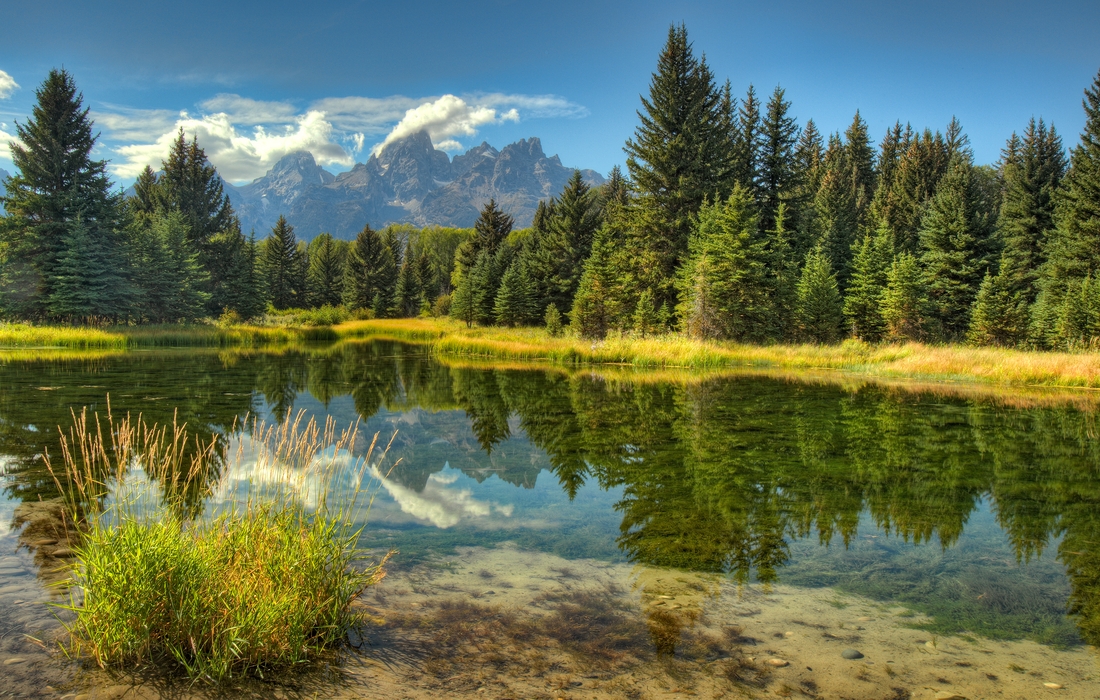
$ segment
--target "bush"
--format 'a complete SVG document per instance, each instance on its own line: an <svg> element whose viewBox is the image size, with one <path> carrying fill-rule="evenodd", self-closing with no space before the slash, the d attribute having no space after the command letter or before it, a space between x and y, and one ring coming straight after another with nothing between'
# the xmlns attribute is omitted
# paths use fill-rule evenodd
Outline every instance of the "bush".
<svg viewBox="0 0 1100 700"><path fill-rule="evenodd" d="M561 316L555 304L548 304L545 315L545 324L548 334L553 337L561 336L563 329Z"/></svg>
<svg viewBox="0 0 1100 700"><path fill-rule="evenodd" d="M446 293L448 294L440 294L432 304L431 315L438 318L450 315L452 298L452 294Z"/></svg>

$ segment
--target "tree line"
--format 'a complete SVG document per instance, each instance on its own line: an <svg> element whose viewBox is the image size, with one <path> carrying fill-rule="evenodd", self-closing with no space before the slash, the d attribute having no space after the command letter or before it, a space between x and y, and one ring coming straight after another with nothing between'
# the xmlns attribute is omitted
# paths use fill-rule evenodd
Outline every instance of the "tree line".
<svg viewBox="0 0 1100 700"><path fill-rule="evenodd" d="M1055 127L1034 118L1008 140L996 164L977 165L961 124L954 118L942 132L895 123L876 146L859 112L844 132L823 136L811 119L800 127L782 87L763 100L751 85L740 99L717 80L681 25L670 27L632 138L625 143L626 174L615 167L605 185L589 187L577 171L559 195L539 204L532 227L514 231L514 219L490 200L472 230L389 226L379 232L367 227L350 243L323 234L306 245L282 218L263 241L243 235L218 177L197 142L180 133L159 175L147 167L129 198L111 192L103 161L91 161L92 127L70 74L53 70L38 92L38 103L11 150L18 172L7 183L7 216L0 224L0 304L7 317L46 319L186 320L231 311L247 319L271 304L276 309L342 305L375 317L448 314L469 324L535 325L597 339L613 332L643 335L678 330L696 338L764 342L835 342L849 336L870 342L911 340L1051 348L1093 346L1100 335L1100 283L1091 276L1100 266L1100 75L1085 92L1086 124L1079 143L1068 154Z"/></svg>

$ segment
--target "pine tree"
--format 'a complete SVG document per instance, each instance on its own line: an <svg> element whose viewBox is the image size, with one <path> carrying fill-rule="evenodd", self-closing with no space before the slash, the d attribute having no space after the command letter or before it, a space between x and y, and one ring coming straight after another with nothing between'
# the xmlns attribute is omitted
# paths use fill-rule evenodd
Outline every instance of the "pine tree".
<svg viewBox="0 0 1100 700"><path fill-rule="evenodd" d="M759 160L760 171L759 184L759 209L760 225L763 231L773 231L781 199L789 197L797 176L797 162L795 158L795 150L800 133L795 118L789 116L791 103L784 98L786 92L777 86L766 107L766 113L761 126Z"/></svg>
<svg viewBox="0 0 1100 700"><path fill-rule="evenodd" d="M654 306L652 292L647 289L641 293L633 315L633 331L642 338L655 334L660 330L657 310Z"/></svg>
<svg viewBox="0 0 1100 700"><path fill-rule="evenodd" d="M178 211L157 215L152 225L153 233L162 243L162 249L165 253L159 285L164 292L160 320L170 322L191 321L204 315L209 294L205 291L207 274L200 265L198 252L194 249L185 220Z"/></svg>
<svg viewBox="0 0 1100 700"><path fill-rule="evenodd" d="M602 222L601 208L595 193L584 182L576 169L544 223L545 230L536 230L532 243L533 247L523 255L528 261L532 276L539 286L540 309L548 303L565 308L570 307L582 272L585 259L590 255L593 237Z"/></svg>
<svg viewBox="0 0 1100 700"><path fill-rule="evenodd" d="M871 142L867 123L863 120L858 110L845 134L846 163L849 170L848 177L854 209L856 227L857 231L864 231L869 228L871 204L876 185L875 152Z"/></svg>
<svg viewBox="0 0 1100 700"><path fill-rule="evenodd" d="M455 254L455 267L452 283L456 286L463 275L475 265L481 252L486 250L493 256L507 238L514 224L514 218L500 210L493 198L480 211L474 227L474 236L460 244Z"/></svg>
<svg viewBox="0 0 1100 700"><path fill-rule="evenodd" d="M1040 273L1039 292L1034 311L1033 332L1039 342L1050 346L1063 345L1071 339L1059 329L1058 314L1073 286L1082 284L1084 279L1094 277L1100 268L1100 71L1090 89L1086 89L1083 104L1086 114L1086 124L1079 143L1071 152L1070 167L1061 183L1055 215L1055 226L1048 239L1046 250L1047 260Z"/></svg>
<svg viewBox="0 0 1100 700"><path fill-rule="evenodd" d="M413 317L419 314L422 296L422 292L416 271L415 262L407 257L400 267L395 290L397 315L404 318Z"/></svg>
<svg viewBox="0 0 1100 700"><path fill-rule="evenodd" d="M512 326L525 325L531 322L536 303L534 297L531 280L527 273L526 267L518 257L508 267L503 276L494 301L494 318L499 325Z"/></svg>
<svg viewBox="0 0 1100 700"><path fill-rule="evenodd" d="M947 339L962 340L970 326L970 314L982 280L990 268L996 251L992 231L992 216L974 172L974 168L962 155L956 155L948 172L940 182L935 195L922 218L920 234L923 252L921 258L933 313Z"/></svg>
<svg viewBox="0 0 1100 700"><path fill-rule="evenodd" d="M853 261L853 272L844 302L844 314L854 337L869 342L877 342L883 338L887 330L883 314L883 306L888 276L893 258L892 236L884 222L875 235L865 234L856 250Z"/></svg>
<svg viewBox="0 0 1100 700"><path fill-rule="evenodd" d="M826 153L820 187L813 201L815 243L827 257L836 273L842 289L846 289L850 270L850 255L859 227L857 204L852 186L852 171L848 150L838 135L833 135Z"/></svg>
<svg viewBox="0 0 1100 700"><path fill-rule="evenodd" d="M795 260L802 261L816 242L814 201L824 175L824 145L821 135L812 119L807 122L800 135L795 150L796 174L796 183L789 197L794 207L789 225L791 229L791 254Z"/></svg>
<svg viewBox="0 0 1100 700"><path fill-rule="evenodd" d="M10 144L11 157L17 172L6 180L4 205L8 215L0 220L0 246L3 250L2 305L6 314L23 318L40 318L51 313L50 309L69 308L64 316L93 314L114 317L125 315L128 300L114 284L101 290L109 296L97 300L69 288L55 295L57 276L65 274L68 286L74 278L111 279L121 274L121 195L111 193L105 162L90 159L98 137L92 134L93 122L71 75L63 70L52 70L36 92L36 101L29 121L15 125L17 140ZM90 248L86 256L73 247L83 240ZM72 298L74 306L59 303L61 298ZM95 269L100 258L105 268ZM60 269L64 257L65 270Z"/></svg>
<svg viewBox="0 0 1100 700"><path fill-rule="evenodd" d="M680 302L678 313L682 328L692 336L704 338L725 338L750 341L765 341L774 334L773 311L769 293L767 266L767 247L758 234L754 206L749 191L739 185L724 203L704 206L699 214L697 228L692 237L690 255L679 276Z"/></svg>
<svg viewBox="0 0 1100 700"><path fill-rule="evenodd" d="M611 221L597 232L593 244L592 253L586 262L570 313L570 327L575 334L582 338L597 339L604 338L618 315L616 306L619 272L616 268L617 253L622 251L622 238L617 227L617 221Z"/></svg>
<svg viewBox="0 0 1100 700"><path fill-rule="evenodd" d="M280 216L272 230L271 236L265 241L264 248L263 264L267 288L267 297L275 309L294 308L302 303L299 281L299 268L300 264L297 243L293 227L287 223L285 217Z"/></svg>
<svg viewBox="0 0 1100 700"><path fill-rule="evenodd" d="M907 138L909 146L899 160L892 188L888 195L883 196L883 203L878 215L886 222L893 234L895 249L918 254L920 250L920 227L922 214L935 193L940 180L947 171L949 162L948 148L942 134L925 130L924 134Z"/></svg>
<svg viewBox="0 0 1100 700"><path fill-rule="evenodd" d="M1013 299L1012 308L1028 307L1035 301L1040 267L1044 261L1044 249L1049 232L1054 228L1055 195L1065 172L1065 155L1061 140L1053 127L1048 129L1043 121L1031 119L1021 140L1014 133L1002 153L1002 175L1004 196L996 229L1004 246L1000 259L998 276L991 283L998 291L1010 294ZM1021 328L1015 343L1026 339L1026 329Z"/></svg>
<svg viewBox="0 0 1100 700"><path fill-rule="evenodd" d="M367 224L358 235L348 255L344 277L344 303L350 309L372 309L376 297L381 301L384 294L384 288L390 284L390 273L395 267L392 250L378 233Z"/></svg>
<svg viewBox="0 0 1100 700"><path fill-rule="evenodd" d="M159 205L165 209L179 211L187 224L193 244L202 252L205 264L210 253L206 248L211 238L216 234L235 227L239 229L239 223L226 194L220 177L207 159L204 149L199 146L194 136L189 144L181 127L166 159L163 163L163 174L157 181L157 196Z"/></svg>
<svg viewBox="0 0 1100 700"><path fill-rule="evenodd" d="M720 110L721 97L705 59L695 59L685 26L670 27L667 41L659 57L657 70L652 76L648 98L643 97L638 116L640 121L633 138L626 142L627 166L635 188L641 195L641 205L651 209L656 225L649 238L667 276L671 276L686 252L692 217L706 199L728 192L733 156Z"/></svg>
<svg viewBox="0 0 1100 700"><path fill-rule="evenodd" d="M761 177L761 166L760 159L762 123L760 104L755 92L754 86L750 84L745 97L738 109L733 124L733 134L732 138L734 161L733 181L748 190L756 200Z"/></svg>
<svg viewBox="0 0 1100 700"><path fill-rule="evenodd" d="M233 225L229 230L217 233L208 241L207 248L210 254L206 258L207 264L203 267L201 257L197 259L204 272L202 285L203 295L207 300L207 311L219 314L231 310L246 319L257 315L262 311L264 292L254 282L254 254L249 240ZM188 246L195 254L199 254L188 236Z"/></svg>
<svg viewBox="0 0 1100 700"><path fill-rule="evenodd" d="M310 303L312 307L335 306L341 304L344 287L344 273L347 265L345 245L335 239L328 233L321 233L308 246Z"/></svg>
<svg viewBox="0 0 1100 700"><path fill-rule="evenodd" d="M917 258L911 254L904 251L895 257L887 278L887 285L883 300L883 316L887 329L887 339L892 341L923 340L928 336L930 327L928 294Z"/></svg>
<svg viewBox="0 0 1100 700"><path fill-rule="evenodd" d="M92 235L90 229L81 219L77 219L69 224L68 230L62 241L62 251L55 265L50 294L47 300L47 309L50 317L72 321L90 322L94 320L117 317L124 307L124 301L118 298L124 291L125 281L118 272L117 261L112 258L112 251Z"/></svg>
<svg viewBox="0 0 1100 700"><path fill-rule="evenodd" d="M796 314L800 339L815 343L835 343L839 338L843 321L841 296L828 258L818 250L813 250L808 255L798 284Z"/></svg>
<svg viewBox="0 0 1100 700"><path fill-rule="evenodd" d="M971 316L971 323L967 336L968 342L977 345L991 345L1009 347L1016 345L1027 337L1029 319L1027 306L1014 294L1003 268L995 277L988 272L980 285Z"/></svg>
<svg viewBox="0 0 1100 700"><path fill-rule="evenodd" d="M547 306L544 318L544 321L547 333L552 337L557 337L561 335L563 330L561 315L556 306L552 304Z"/></svg>

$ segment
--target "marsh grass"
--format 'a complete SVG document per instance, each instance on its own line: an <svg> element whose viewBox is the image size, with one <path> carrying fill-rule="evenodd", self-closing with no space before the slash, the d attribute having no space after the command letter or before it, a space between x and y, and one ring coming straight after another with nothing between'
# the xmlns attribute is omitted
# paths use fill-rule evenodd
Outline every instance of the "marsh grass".
<svg viewBox="0 0 1100 700"><path fill-rule="evenodd" d="M443 319L399 319L350 322L333 328L340 337L372 337L430 344L433 350L442 355L512 361L539 361L567 365L618 365L641 369L663 369L682 368L695 371L731 368L777 368L797 370L843 370L888 378L912 378L942 381L975 381L1015 385L1100 388L1100 351L1053 352L912 343L896 345L873 345L853 340L834 345L753 345L722 341L701 341L677 333L641 338L629 334L611 335L600 341L552 336L542 328L515 328L473 327Z"/></svg>
<svg viewBox="0 0 1100 700"><path fill-rule="evenodd" d="M335 341L337 334L329 327L262 326L245 324L223 325L190 325L170 324L160 325L91 327L87 326L47 326L0 323L0 348L56 348L100 350L122 350L144 347L260 347L291 344L309 341Z"/></svg>
<svg viewBox="0 0 1100 700"><path fill-rule="evenodd" d="M236 465L250 464L252 477L246 484L226 480L229 439L191 440L184 425L148 426L141 417L114 419L108 406L107 416L74 414L73 426L61 439L62 470L46 463L70 505L70 514L79 532L69 604L58 607L71 611L67 652L91 659L101 667L158 665L181 670L189 677L217 682L245 674L259 675L305 663L344 641L349 631L365 622L354 604L361 593L384 577L384 561L366 563L355 545L362 532L359 518L369 502L361 503L362 478L378 445L372 441L364 459L351 457L357 426L338 433L331 418L321 427L299 414L273 426L254 419L237 437ZM192 516L189 504L195 491L219 507L206 517Z"/></svg>

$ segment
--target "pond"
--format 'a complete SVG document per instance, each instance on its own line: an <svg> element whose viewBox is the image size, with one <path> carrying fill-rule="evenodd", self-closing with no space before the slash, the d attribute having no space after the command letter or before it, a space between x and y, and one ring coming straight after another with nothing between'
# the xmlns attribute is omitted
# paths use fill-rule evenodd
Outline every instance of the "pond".
<svg viewBox="0 0 1100 700"><path fill-rule="evenodd" d="M228 433L249 414L271 419L295 412L361 426L356 450L362 454L374 434L391 443L386 468L373 471L374 498L360 545L376 554L395 549L388 576L361 601L375 620L340 653L300 673L239 685L232 692L260 697L631 697L704 696L862 698L1099 697L1100 679L1093 645L1100 641L1100 452L1096 421L1100 398L1087 393L1002 393L968 385L881 384L842 374L688 373L476 364L431 356L421 347L368 341L276 352L169 350L116 354L27 354L0 362L0 557L0 663L7 678L0 697L183 697L205 691L144 669L107 674L67 659L55 649L62 629L47 601L62 602L63 556L49 536L58 493L40 455L57 452L58 432L81 407L143 414L149 422L171 422L174 411L195 434Z"/></svg>

